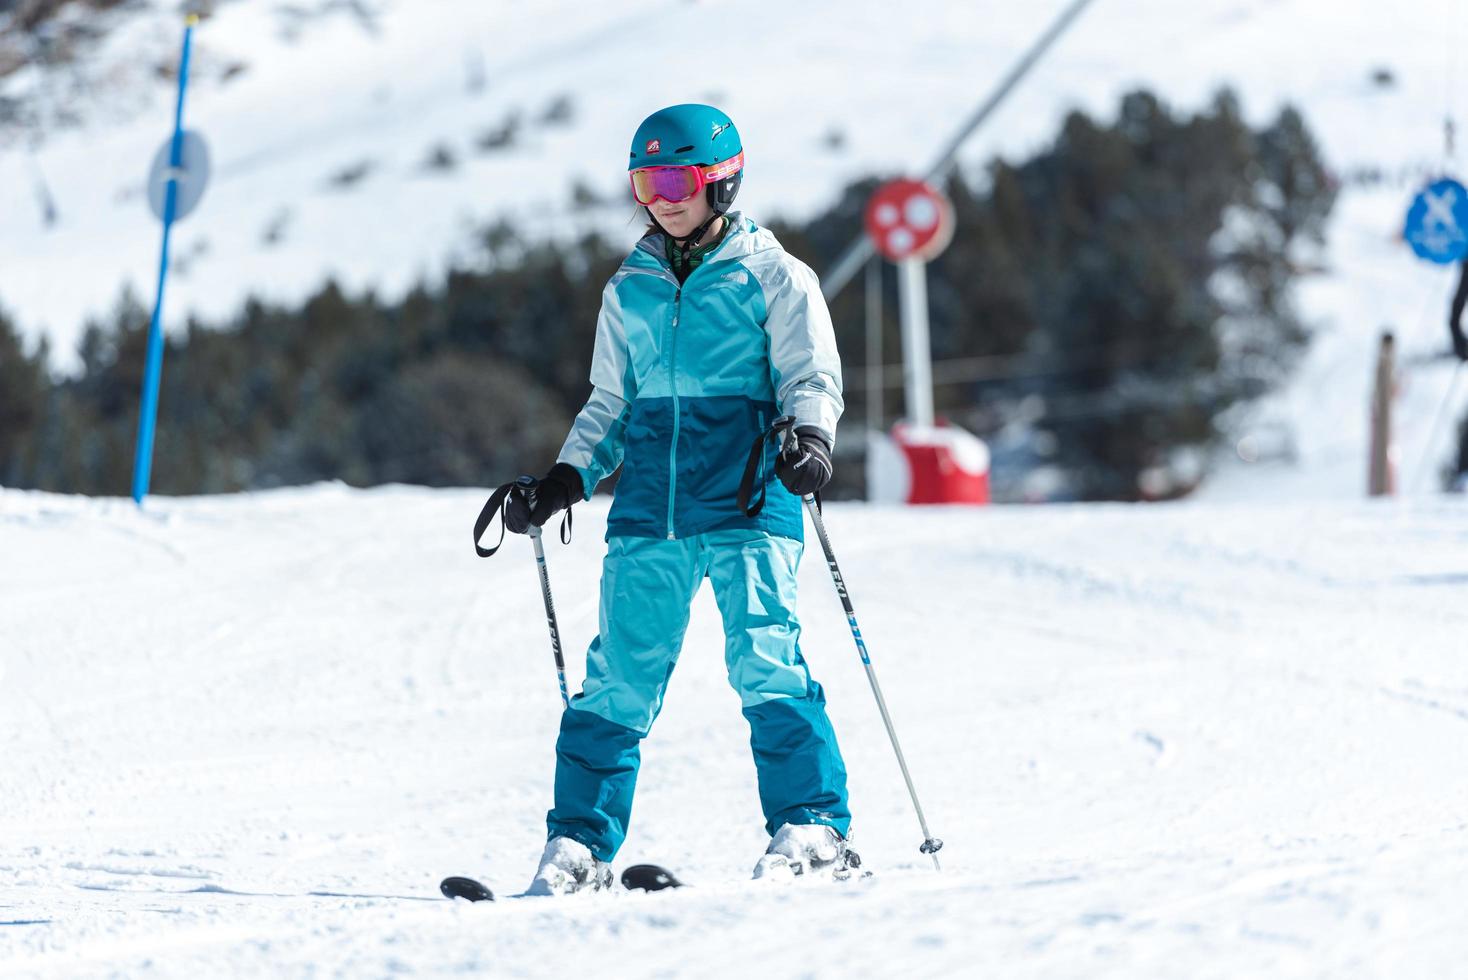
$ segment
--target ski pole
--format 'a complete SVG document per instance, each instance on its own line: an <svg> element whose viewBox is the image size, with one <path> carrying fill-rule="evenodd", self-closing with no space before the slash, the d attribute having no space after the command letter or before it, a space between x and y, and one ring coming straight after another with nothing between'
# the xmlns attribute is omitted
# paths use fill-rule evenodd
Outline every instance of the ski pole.
<svg viewBox="0 0 1468 980"><path fill-rule="evenodd" d="M839 597L845 610L849 626L914 807L924 839L919 851L931 856L936 870L942 870L936 854L944 845L942 840L934 837L930 831L867 649L857 622L853 605L831 545L821 513L819 498L815 493L803 497L803 501L812 519ZM739 509L746 517L755 517L762 511L766 498L765 484L762 474L767 441L780 439L782 432L785 441L780 450L782 455L795 450L797 445L794 433L795 420L794 416L782 416L757 437L751 448L737 496ZM755 485L760 489L755 497Z"/></svg>
<svg viewBox="0 0 1468 980"><path fill-rule="evenodd" d="M867 649L858 626L853 605L831 545L816 496L812 494L803 498L806 509L812 519L837 591L845 610L851 632L913 804L924 838L920 851L931 856L936 870L942 870L936 854L943 847L943 841L934 837L930 831Z"/></svg>
<svg viewBox="0 0 1468 980"><path fill-rule="evenodd" d="M511 493L519 493L526 497L533 510L536 481L531 476L521 476L515 482L501 486L493 493L482 509L474 525L474 543L477 554L482 558L491 557L498 551L504 540L503 512ZM565 665L542 540L542 528L533 524L526 530L533 545L561 696L564 706L570 708ZM501 535L498 543L492 548L485 548L479 544L482 535L497 514L501 520ZM562 530L563 540L569 541L569 509Z"/></svg>
<svg viewBox="0 0 1468 980"><path fill-rule="evenodd" d="M564 707L569 708L569 699L564 658L552 596L540 527L532 525L528 530L534 549L540 580L560 692Z"/></svg>

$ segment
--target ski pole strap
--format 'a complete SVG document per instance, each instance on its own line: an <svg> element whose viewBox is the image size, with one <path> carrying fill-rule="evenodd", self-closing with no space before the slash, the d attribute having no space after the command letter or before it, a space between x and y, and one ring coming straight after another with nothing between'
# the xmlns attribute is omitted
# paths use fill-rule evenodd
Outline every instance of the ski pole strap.
<svg viewBox="0 0 1468 980"><path fill-rule="evenodd" d="M504 510L510 494L517 490L528 494L532 507L534 500L533 485L521 482L529 478L523 477L518 480L504 485L495 490L482 509L475 522L474 529L474 541L476 553L482 558L492 557L502 545L506 531L504 524ZM500 517L501 530L499 539L493 548L484 548L480 543L481 538L496 515ZM563 544L570 544L573 526L572 505L568 503L562 520L559 535Z"/></svg>
<svg viewBox="0 0 1468 980"><path fill-rule="evenodd" d="M474 530L474 541L475 549L479 557L486 558L493 556L502 545L505 534L503 511L508 495L515 486L513 482L498 487L491 495L475 521ZM480 545L480 539L496 515L500 517L501 528L500 537L495 546L487 549Z"/></svg>
<svg viewBox="0 0 1468 980"><path fill-rule="evenodd" d="M786 415L775 420L769 430L757 436L752 445L738 491L738 505L744 516L751 518L758 516L762 511L766 498L766 483L761 481L758 492L758 498L753 500L755 485L767 441L777 440L781 434L794 428L795 420L794 416Z"/></svg>

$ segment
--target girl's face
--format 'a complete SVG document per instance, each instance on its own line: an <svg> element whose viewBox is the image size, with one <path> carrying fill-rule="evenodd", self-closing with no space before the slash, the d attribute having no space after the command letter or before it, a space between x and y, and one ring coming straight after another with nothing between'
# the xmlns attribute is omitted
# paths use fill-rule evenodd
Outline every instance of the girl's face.
<svg viewBox="0 0 1468 980"><path fill-rule="evenodd" d="M712 215L713 211L706 194L701 190L692 199L674 204L658 197L649 207L659 224L675 238L680 238L690 234Z"/></svg>

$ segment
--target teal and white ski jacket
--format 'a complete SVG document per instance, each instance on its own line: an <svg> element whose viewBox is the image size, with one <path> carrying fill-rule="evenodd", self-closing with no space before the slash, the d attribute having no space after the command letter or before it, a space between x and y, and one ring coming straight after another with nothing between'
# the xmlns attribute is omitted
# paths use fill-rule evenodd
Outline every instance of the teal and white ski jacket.
<svg viewBox="0 0 1468 980"><path fill-rule="evenodd" d="M610 513L607 534L675 539L726 528L750 528L800 540L802 536L801 502L773 477L776 447L767 445L761 477L767 488L766 506L755 519L743 516L735 499L752 442L780 415L794 415L798 425L816 427L834 445L836 423L843 409L841 370L831 320L814 272L784 251L772 234L735 211L722 241L680 285L666 259L662 234L645 236L605 286L590 375L593 388L557 459L580 471L586 496L620 465L624 466Z"/></svg>

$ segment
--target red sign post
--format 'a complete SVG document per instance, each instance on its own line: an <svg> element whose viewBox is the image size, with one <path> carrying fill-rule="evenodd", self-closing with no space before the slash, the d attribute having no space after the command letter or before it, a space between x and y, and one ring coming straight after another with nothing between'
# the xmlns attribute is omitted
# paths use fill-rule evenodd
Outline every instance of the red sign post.
<svg viewBox="0 0 1468 980"><path fill-rule="evenodd" d="M899 496L910 503L983 503L989 501L987 448L976 437L953 426L935 427L925 267L951 242L954 226L953 210L947 198L926 182L904 178L890 181L877 188L864 211L864 226L878 253L898 266L907 423L893 429L893 442L903 453L907 481ZM869 486L877 483L875 470L869 468Z"/></svg>
<svg viewBox="0 0 1468 980"><path fill-rule="evenodd" d="M903 178L883 183L869 201L864 214L864 225L878 252L899 267L899 294L904 362L904 382L908 419L915 425L930 426L934 423L925 267L927 261L939 255L951 240L954 224L952 207L944 196L925 182Z"/></svg>

